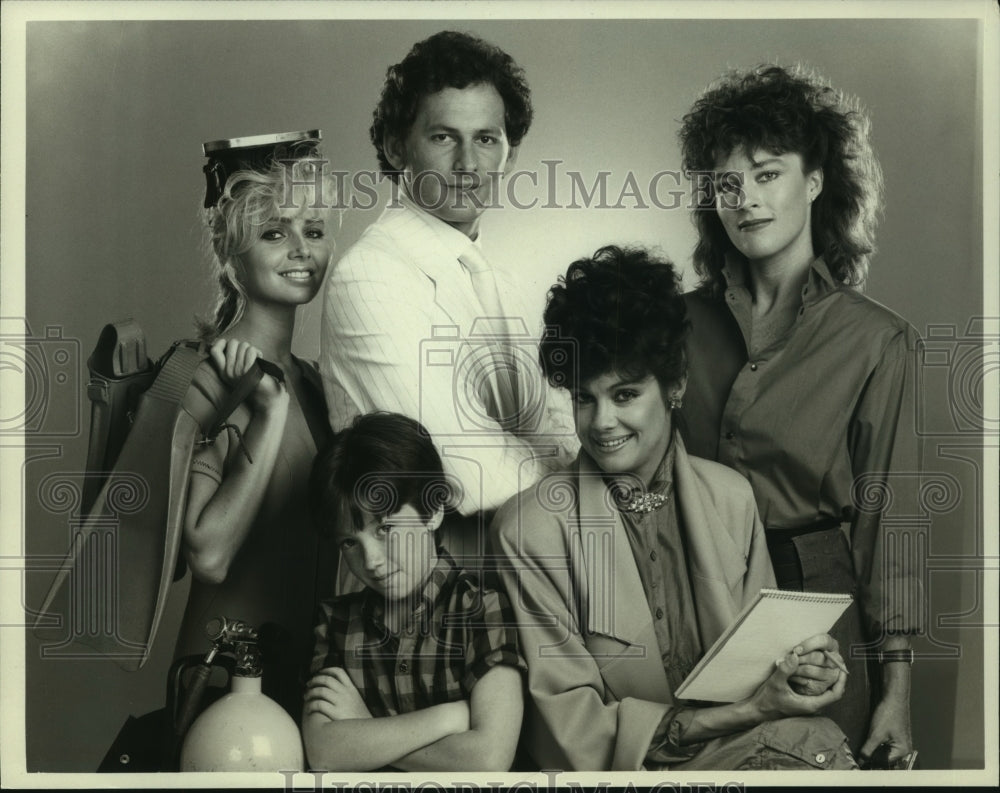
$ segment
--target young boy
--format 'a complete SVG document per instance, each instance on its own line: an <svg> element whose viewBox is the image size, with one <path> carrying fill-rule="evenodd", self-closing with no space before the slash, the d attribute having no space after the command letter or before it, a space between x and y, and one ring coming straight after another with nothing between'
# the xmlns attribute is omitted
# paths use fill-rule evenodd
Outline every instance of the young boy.
<svg viewBox="0 0 1000 793"><path fill-rule="evenodd" d="M475 575L460 568L436 542L436 533L452 495L432 440L418 422L399 414L375 413L362 416L336 436L315 462L311 483L312 508L321 526L332 531L341 555L365 589L322 602L310 682L304 699L303 734L309 765L314 770L361 771L387 767L405 771L508 770L518 741L523 709L522 670L512 612L504 594L482 587Z"/></svg>

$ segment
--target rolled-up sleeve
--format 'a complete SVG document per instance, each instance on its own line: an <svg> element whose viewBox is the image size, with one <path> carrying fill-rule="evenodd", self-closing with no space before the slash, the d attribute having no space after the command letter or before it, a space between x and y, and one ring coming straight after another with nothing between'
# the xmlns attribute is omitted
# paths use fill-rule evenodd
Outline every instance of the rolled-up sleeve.
<svg viewBox="0 0 1000 793"><path fill-rule="evenodd" d="M483 590L481 594L481 602L475 610L475 617L467 623L465 675L462 682L463 689L470 693L477 682L492 668L499 665L506 665L525 671L526 665L519 651L516 624L512 609L505 595L501 591ZM466 603L466 608L471 607L472 603Z"/></svg>
<svg viewBox="0 0 1000 793"><path fill-rule="evenodd" d="M849 429L849 448L854 476L853 500L856 512L851 526L852 554L869 635L878 636L885 632L918 632L924 629L923 591L919 561L920 501L922 444L917 431L917 418L919 386L918 341L915 332L904 330L889 341L879 363L872 372L858 401Z"/></svg>

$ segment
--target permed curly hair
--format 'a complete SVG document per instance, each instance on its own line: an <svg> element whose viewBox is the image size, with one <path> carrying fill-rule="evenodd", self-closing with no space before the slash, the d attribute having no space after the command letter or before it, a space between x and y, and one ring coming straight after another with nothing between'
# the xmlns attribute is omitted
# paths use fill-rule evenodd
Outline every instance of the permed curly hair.
<svg viewBox="0 0 1000 793"><path fill-rule="evenodd" d="M735 149L741 148L749 154L760 149L777 154L792 152L800 154L806 171L823 168L823 189L812 205L811 225L814 250L823 255L834 279L849 286L864 287L871 256L875 253L875 230L882 207L883 175L870 141L870 118L855 98L834 89L814 73L800 65L786 69L775 65L761 65L750 71L730 71L705 91L684 119L679 135L685 172L711 171ZM735 251L714 208L714 195L702 191L693 217L700 237L694 252L694 267L703 280L698 290L719 299L727 286L722 273L726 252Z"/></svg>
<svg viewBox="0 0 1000 793"><path fill-rule="evenodd" d="M653 374L664 391L679 382L686 373L685 339L690 327L680 287L680 278L670 260L657 258L643 248L605 246L596 251L592 258L582 258L572 263L565 274L549 291L544 317L546 331L540 343L539 358L543 372L551 385L573 390L600 376L613 372L638 381Z"/></svg>
<svg viewBox="0 0 1000 793"><path fill-rule="evenodd" d="M323 534L332 534L345 506L355 529L362 527L365 513L387 518L408 504L426 521L439 510L449 507L454 495L435 444L424 427L414 419L397 413L376 412L358 416L351 425L335 434L326 448L317 455L312 468L309 489L309 505L314 520Z"/></svg>
<svg viewBox="0 0 1000 793"><path fill-rule="evenodd" d="M480 83L492 84L503 99L505 110L505 131L511 146L517 146L529 129L533 115L530 93L524 72L506 52L470 34L451 31L442 31L414 45L402 62L389 67L369 133L371 141L376 148L380 170L397 182L400 173L387 159L384 148L386 136L400 140L407 135L416 118L419 102L424 97L449 87L460 89Z"/></svg>

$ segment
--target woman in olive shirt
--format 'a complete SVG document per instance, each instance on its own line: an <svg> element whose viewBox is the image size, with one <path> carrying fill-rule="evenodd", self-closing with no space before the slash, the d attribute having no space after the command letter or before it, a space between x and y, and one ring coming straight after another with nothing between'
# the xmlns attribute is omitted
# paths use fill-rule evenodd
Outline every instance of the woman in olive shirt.
<svg viewBox="0 0 1000 793"><path fill-rule="evenodd" d="M913 420L916 332L906 321L861 293L874 247L875 222L882 203L882 176L869 140L869 121L857 103L801 70L764 66L727 75L703 94L685 117L680 135L685 169L697 177L699 241L693 258L703 283L687 297L690 321L688 397L685 401L686 438L691 454L722 462L745 474L753 488L779 585L792 590L853 592L857 602L832 631L852 669L845 698L828 711L864 758L885 742L893 760L910 752L908 641L905 634L919 630L920 585L913 570L914 535L901 530L887 537L884 514L913 514L920 455ZM881 650L881 673L869 682L865 659Z"/></svg>

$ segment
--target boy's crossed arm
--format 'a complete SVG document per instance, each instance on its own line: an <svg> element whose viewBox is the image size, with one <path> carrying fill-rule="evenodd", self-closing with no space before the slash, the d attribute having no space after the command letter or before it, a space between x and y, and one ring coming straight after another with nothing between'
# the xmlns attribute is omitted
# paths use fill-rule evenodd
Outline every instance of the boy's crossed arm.
<svg viewBox="0 0 1000 793"><path fill-rule="evenodd" d="M521 675L514 667L500 665L492 668L475 684L470 699L436 705L409 713L376 719L372 717L345 670L338 667L324 668L310 680L305 698L303 736L310 767L315 770L359 771L376 769L389 765L405 770L508 770L512 762L518 738L523 706Z"/></svg>
<svg viewBox="0 0 1000 793"><path fill-rule="evenodd" d="M403 771L508 771L513 761L519 736L523 710L522 674L517 668L507 665L498 665L493 667L477 682L470 695L468 729L444 737L398 759L392 764Z"/></svg>
<svg viewBox="0 0 1000 793"><path fill-rule="evenodd" d="M338 667L328 667L317 673L308 683L303 718L303 737L310 767L315 770L359 771L374 769L393 764L401 757L445 736L469 729L469 708L465 701L441 704L421 710L374 720L345 670Z"/></svg>

